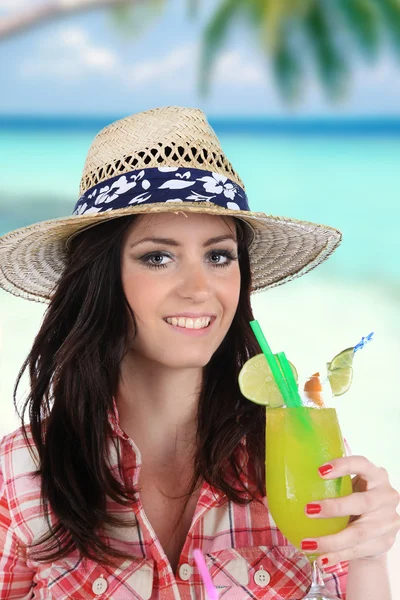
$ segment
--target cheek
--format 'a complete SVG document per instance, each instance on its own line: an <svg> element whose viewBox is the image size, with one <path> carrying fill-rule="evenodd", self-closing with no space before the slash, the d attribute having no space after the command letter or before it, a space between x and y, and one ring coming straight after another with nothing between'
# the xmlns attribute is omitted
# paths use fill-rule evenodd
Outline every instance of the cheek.
<svg viewBox="0 0 400 600"><path fill-rule="evenodd" d="M155 285L154 280L150 281L147 273L134 273L128 272L122 275L123 286L127 300L131 308L135 315L135 319L139 322L148 320L149 316L154 315L154 311L156 310L158 296L160 295L158 290L159 286ZM149 289L151 289L151 293L149 293Z"/></svg>
<svg viewBox="0 0 400 600"><path fill-rule="evenodd" d="M221 285L220 291L220 295L221 301L224 306L226 312L232 319L236 311L239 300L241 280L239 268Z"/></svg>

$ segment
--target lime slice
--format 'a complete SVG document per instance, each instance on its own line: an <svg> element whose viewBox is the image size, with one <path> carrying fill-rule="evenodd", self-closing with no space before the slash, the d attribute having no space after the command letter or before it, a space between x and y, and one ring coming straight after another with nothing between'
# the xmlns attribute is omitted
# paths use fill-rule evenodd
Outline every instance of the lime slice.
<svg viewBox="0 0 400 600"><path fill-rule="evenodd" d="M353 370L350 366L349 368L342 368L336 369L328 372L328 376L330 383L333 395L336 396L340 396L347 392L351 386L353 374Z"/></svg>
<svg viewBox="0 0 400 600"><path fill-rule="evenodd" d="M276 383L264 354L261 353L248 360L243 366L239 374L238 380L241 393L248 399L257 404L272 407L280 407L284 405L282 396ZM298 375L296 369L292 363L289 363L296 381L298 381Z"/></svg>
<svg viewBox="0 0 400 600"><path fill-rule="evenodd" d="M328 369L332 370L340 368L352 367L353 363L354 353L354 347L352 347L344 350L334 357L328 367Z"/></svg>
<svg viewBox="0 0 400 600"><path fill-rule="evenodd" d="M353 375L353 369L352 367L354 355L354 348L348 348L334 357L331 362L327 364L328 376L332 391L334 396L340 396L347 392L351 386Z"/></svg>

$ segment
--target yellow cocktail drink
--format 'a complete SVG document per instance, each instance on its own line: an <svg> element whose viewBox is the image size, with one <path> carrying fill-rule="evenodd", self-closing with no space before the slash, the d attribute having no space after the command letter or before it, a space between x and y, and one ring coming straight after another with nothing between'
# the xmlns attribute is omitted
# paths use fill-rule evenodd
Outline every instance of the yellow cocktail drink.
<svg viewBox="0 0 400 600"><path fill-rule="evenodd" d="M335 410L330 408L318 408L300 407L298 408L267 408L266 443L266 485L268 505L275 523L288 540L295 546L300 548L302 539L317 537L337 533L346 527L349 517L322 519L308 517L305 512L306 503L348 495L352 492L351 476L330 480L321 479L317 469L331 460L345 455L344 445Z"/></svg>

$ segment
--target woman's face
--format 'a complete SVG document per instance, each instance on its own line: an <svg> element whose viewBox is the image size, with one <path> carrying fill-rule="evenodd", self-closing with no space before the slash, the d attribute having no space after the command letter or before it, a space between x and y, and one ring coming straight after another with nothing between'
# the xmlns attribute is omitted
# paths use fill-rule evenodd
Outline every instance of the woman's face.
<svg viewBox="0 0 400 600"><path fill-rule="evenodd" d="M153 215L140 215L125 235L121 256L122 286L135 316L137 328L131 350L152 361L174 368L192 368L205 366L222 342L231 324L238 304L240 289L240 275L237 251L236 231L234 219L210 215L165 213Z"/></svg>

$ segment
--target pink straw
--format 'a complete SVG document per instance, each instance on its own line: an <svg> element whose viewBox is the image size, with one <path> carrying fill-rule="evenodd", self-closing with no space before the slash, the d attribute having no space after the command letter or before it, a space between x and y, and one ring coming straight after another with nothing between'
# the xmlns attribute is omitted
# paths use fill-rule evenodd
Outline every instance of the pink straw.
<svg viewBox="0 0 400 600"><path fill-rule="evenodd" d="M200 575L206 589L209 600L218 600L218 592L212 582L211 577L206 565L204 557L200 549L195 549L193 552L193 557L200 573Z"/></svg>

